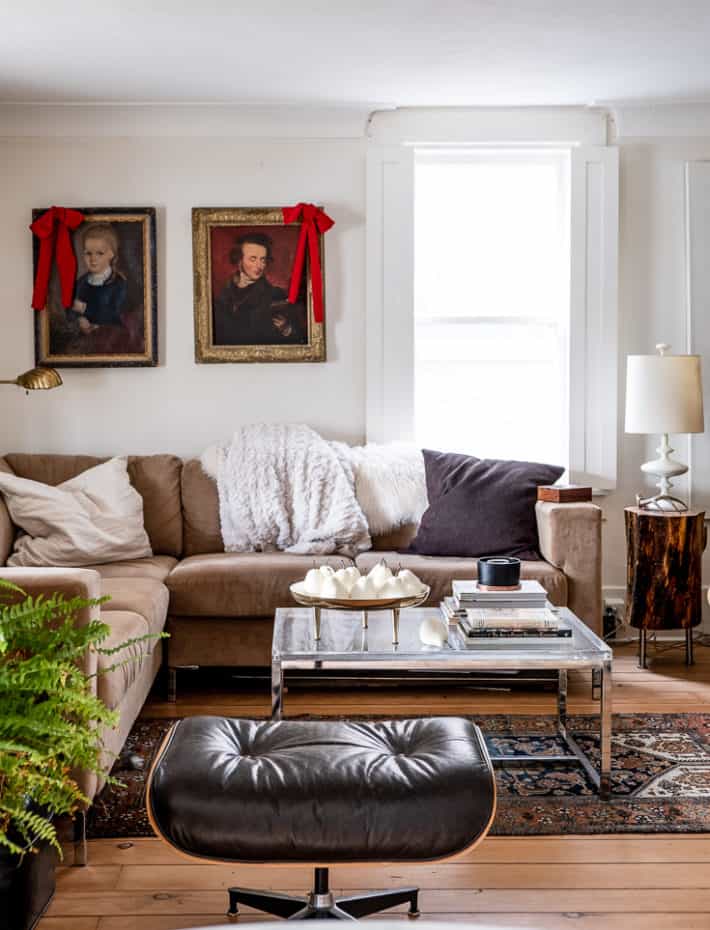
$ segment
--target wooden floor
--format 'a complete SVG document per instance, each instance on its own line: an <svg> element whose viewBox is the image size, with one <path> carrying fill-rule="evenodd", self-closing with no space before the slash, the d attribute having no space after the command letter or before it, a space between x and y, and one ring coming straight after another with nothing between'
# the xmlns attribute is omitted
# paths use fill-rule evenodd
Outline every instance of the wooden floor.
<svg viewBox="0 0 710 930"><path fill-rule="evenodd" d="M710 926L710 835L489 838L465 860L450 864L400 867L345 867L331 869L332 888L354 891L412 884L421 886L420 904L424 918L471 922L473 926L563 930L705 930ZM155 839L138 839L129 844L115 840L91 841L88 868L61 868L58 878L58 892L39 930L171 930L222 923L226 907L226 886L236 884L302 894L309 885L311 871L300 867L237 867L189 863ZM507 713L554 713L553 694L483 692L460 688L443 691L427 690L290 691L286 698L285 713ZM651 669L638 670L631 646L615 649L614 712L710 712L710 648L696 648L696 666L686 669L680 648L659 655L650 646ZM268 713L268 694L183 693L176 707L152 700L144 709L147 716L181 716L200 713L244 715ZM589 679L577 674L571 680L570 712L594 713ZM240 923L258 918L246 910Z"/></svg>

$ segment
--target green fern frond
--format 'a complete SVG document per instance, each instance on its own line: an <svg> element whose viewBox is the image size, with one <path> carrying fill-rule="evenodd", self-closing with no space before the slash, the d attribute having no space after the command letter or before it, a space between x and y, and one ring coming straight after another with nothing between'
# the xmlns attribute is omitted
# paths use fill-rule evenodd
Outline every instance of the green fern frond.
<svg viewBox="0 0 710 930"><path fill-rule="evenodd" d="M111 656L124 653L111 670L142 659L146 642L159 637L148 634L109 648L103 645L111 633L110 626L96 619L77 623L78 614L107 602L105 597L95 599L67 598L60 594L32 597L16 586L0 578L0 847L20 856L43 841L59 847L50 816L74 813L80 805L88 804L72 773L81 770L104 774L104 748L101 729L118 725L118 712L110 710L96 694L95 673L87 674L82 667L86 654ZM118 783L109 776L109 783Z"/></svg>

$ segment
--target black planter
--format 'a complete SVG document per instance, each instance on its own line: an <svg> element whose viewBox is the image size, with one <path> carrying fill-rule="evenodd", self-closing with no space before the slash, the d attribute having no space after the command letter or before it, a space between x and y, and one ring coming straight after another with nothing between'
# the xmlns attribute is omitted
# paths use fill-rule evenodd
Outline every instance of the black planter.
<svg viewBox="0 0 710 930"><path fill-rule="evenodd" d="M37 853L28 853L21 860L5 850L0 850L0 924L3 930L31 930L38 922L52 899L55 889L55 869L58 859L56 849L46 844L42 844Z"/></svg>

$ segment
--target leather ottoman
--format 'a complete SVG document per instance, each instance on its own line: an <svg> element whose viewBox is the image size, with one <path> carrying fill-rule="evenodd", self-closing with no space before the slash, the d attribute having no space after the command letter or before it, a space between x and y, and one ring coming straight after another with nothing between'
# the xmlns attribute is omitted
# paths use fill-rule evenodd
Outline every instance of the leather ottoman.
<svg viewBox="0 0 710 930"><path fill-rule="evenodd" d="M215 717L191 717L178 722L168 734L153 765L148 782L147 811L156 833L173 847L195 858L240 863L311 863L316 869L314 889L306 899L231 888L229 916L237 915L239 902L285 917L357 917L409 901L411 916L417 916L416 887L335 900L328 886L328 866L335 863L418 862L454 857L468 850L488 833L495 811L495 778L480 729L465 718L444 717L362 722L333 720L273 722Z"/></svg>

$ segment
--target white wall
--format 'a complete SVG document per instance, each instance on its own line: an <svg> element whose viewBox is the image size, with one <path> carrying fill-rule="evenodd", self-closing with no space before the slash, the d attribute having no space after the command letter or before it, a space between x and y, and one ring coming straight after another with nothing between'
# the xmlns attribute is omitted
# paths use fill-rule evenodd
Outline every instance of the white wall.
<svg viewBox="0 0 710 930"><path fill-rule="evenodd" d="M280 120L290 138L267 138L272 121L261 119L251 139L238 118L220 128L221 113L196 114L195 135L185 136L185 113L180 118L181 137L170 134L177 121L144 111L137 120L123 109L95 114L84 108L65 113L49 107L49 112L17 112L0 124L0 374L10 377L33 364L31 235L27 229L33 208L55 203L77 205L155 205L158 209L158 241L160 366L154 369L61 370L66 384L61 390L28 395L8 386L0 392L0 445L3 450L109 453L167 451L192 456L238 424L253 421L306 421L329 437L355 442L363 440L365 417L365 135L351 119L326 121ZM196 365L194 361L190 208L194 206L286 205L301 200L322 202L337 223L326 239L327 360L326 364ZM601 502L604 509L604 584L623 592L625 581L624 507L634 502L635 492L650 487L638 466L653 455L654 439L623 435L624 359L628 353L649 352L661 340L686 351L686 294L684 172L687 160L710 159L710 130L701 138L674 138L675 131L621 136L619 487ZM122 133L139 133L133 137L107 138L112 119ZM687 462L687 438L678 437L678 457ZM694 115L683 131L695 132L699 121ZM61 138L69 124L80 136ZM705 367L706 386L710 386L710 368ZM647 125L634 116L634 127Z"/></svg>
<svg viewBox="0 0 710 930"><path fill-rule="evenodd" d="M636 493L651 490L654 484L638 470L641 463L651 459L659 438L623 434L625 359L628 354L652 353L657 342L668 342L678 353L687 352L685 221L685 166L687 161L710 159L710 131L705 138L664 138L659 128L658 135L641 138L620 138L620 269L619 308L620 324L619 483L616 491L601 501L606 517L604 528L604 586L616 586L622 594L626 584L625 567L624 507L633 505ZM671 437L678 459L688 463L689 436ZM710 429L710 363L704 361L704 379L706 422ZM681 497L687 496L687 479L682 477L674 484ZM695 460L693 468L710 468L710 462ZM705 576L710 568L710 554L705 553ZM710 327L710 308L705 308L706 326Z"/></svg>
<svg viewBox="0 0 710 930"><path fill-rule="evenodd" d="M228 437L237 424L256 421L306 421L329 437L356 442L364 437L364 262L365 132L351 138L312 138L278 140L198 135L183 138L147 134L132 138L100 138L112 113L109 109L84 121L90 135L60 139L39 129L34 137L0 137L0 199L3 217L0 230L0 377L12 377L34 364L32 292L32 237L28 229L32 208L55 204L81 206L156 206L157 218L160 366L146 369L62 370L63 389L26 395L9 385L0 392L0 443L3 451L114 453L169 451L189 457L216 440ZM314 364L196 364L194 360L191 223L192 206L283 206L302 201L321 202L336 222L325 245L327 362Z"/></svg>

